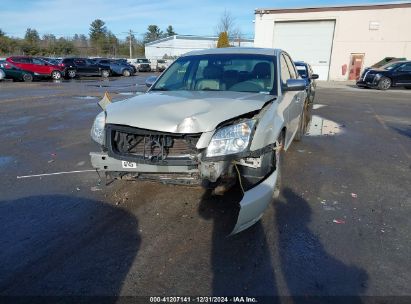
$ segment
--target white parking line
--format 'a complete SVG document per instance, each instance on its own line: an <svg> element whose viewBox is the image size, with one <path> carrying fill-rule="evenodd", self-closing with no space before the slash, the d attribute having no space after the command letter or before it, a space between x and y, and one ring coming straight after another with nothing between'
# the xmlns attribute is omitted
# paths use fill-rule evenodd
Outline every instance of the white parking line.
<svg viewBox="0 0 411 304"><path fill-rule="evenodd" d="M58 172L42 174L31 175L21 176L17 176L17 179L29 178L34 177L39 177L48 176L57 175L68 174L79 173L92 172L96 172L96 170L95 169L92 169L88 170L84 170L70 171Z"/></svg>

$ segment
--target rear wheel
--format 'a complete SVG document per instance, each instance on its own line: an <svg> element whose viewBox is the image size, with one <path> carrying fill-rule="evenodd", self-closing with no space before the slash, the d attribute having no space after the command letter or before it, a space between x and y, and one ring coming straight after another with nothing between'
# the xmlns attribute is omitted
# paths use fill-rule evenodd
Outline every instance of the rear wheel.
<svg viewBox="0 0 411 304"><path fill-rule="evenodd" d="M301 141L304 134L305 134L306 124L306 120L307 104L305 104L301 114L300 117L299 126L294 138L295 141Z"/></svg>
<svg viewBox="0 0 411 304"><path fill-rule="evenodd" d="M128 77L132 74L131 73L129 70L125 69L122 74L124 75L122 76Z"/></svg>
<svg viewBox="0 0 411 304"><path fill-rule="evenodd" d="M60 80L62 76L62 73L59 71L53 71L51 74L52 79L55 80Z"/></svg>
<svg viewBox="0 0 411 304"><path fill-rule="evenodd" d="M102 70L101 72L101 76L105 78L108 78L110 75L110 71L108 70Z"/></svg>
<svg viewBox="0 0 411 304"><path fill-rule="evenodd" d="M24 82L29 82L33 81L33 76L30 74L25 73L22 77Z"/></svg>
<svg viewBox="0 0 411 304"><path fill-rule="evenodd" d="M411 86L406 86L405 89L411 89Z"/></svg>
<svg viewBox="0 0 411 304"><path fill-rule="evenodd" d="M282 170L284 155L284 133L283 131L275 143L276 144L275 157L274 162L275 160L275 169L277 172L277 176L276 183L275 183L272 195L273 199L277 199L280 195L281 191L281 180Z"/></svg>
<svg viewBox="0 0 411 304"><path fill-rule="evenodd" d="M391 86L391 79L390 79L386 77L382 77L378 83L378 89L382 90L386 90L390 88Z"/></svg>

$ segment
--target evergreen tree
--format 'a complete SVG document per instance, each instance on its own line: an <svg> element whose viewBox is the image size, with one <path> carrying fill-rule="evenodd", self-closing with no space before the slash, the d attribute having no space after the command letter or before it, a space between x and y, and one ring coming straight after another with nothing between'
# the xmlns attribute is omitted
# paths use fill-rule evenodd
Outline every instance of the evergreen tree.
<svg viewBox="0 0 411 304"><path fill-rule="evenodd" d="M221 32L219 35L217 43L217 48L221 48L230 47L228 36L227 32Z"/></svg>

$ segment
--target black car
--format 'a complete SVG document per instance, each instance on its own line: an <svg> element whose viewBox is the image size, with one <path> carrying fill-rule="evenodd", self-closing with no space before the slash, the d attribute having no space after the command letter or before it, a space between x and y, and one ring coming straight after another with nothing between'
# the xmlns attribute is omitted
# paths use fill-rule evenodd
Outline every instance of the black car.
<svg viewBox="0 0 411 304"><path fill-rule="evenodd" d="M110 77L111 73L110 65L100 64L94 60L83 58L65 58L60 61L59 65L65 68L65 73L66 77L70 78L74 78L77 76L95 76Z"/></svg>
<svg viewBox="0 0 411 304"><path fill-rule="evenodd" d="M0 64L0 69L4 74L4 79L11 79L14 81L19 81L30 82L34 80L32 79L36 79L36 76L34 72L23 70L16 66L10 63L5 61L1 61Z"/></svg>
<svg viewBox="0 0 411 304"><path fill-rule="evenodd" d="M300 61L296 61L298 62L294 62L294 63L301 78L302 78L306 81L306 85L307 97L308 103L312 104L314 100L316 87L316 81L314 80L318 79L319 75L318 74L314 74L310 64Z"/></svg>
<svg viewBox="0 0 411 304"><path fill-rule="evenodd" d="M411 61L397 61L395 62L391 62L379 68L366 68L359 79L355 84L359 87L363 87L376 88L382 90L386 90L392 87L404 87L411 90Z"/></svg>

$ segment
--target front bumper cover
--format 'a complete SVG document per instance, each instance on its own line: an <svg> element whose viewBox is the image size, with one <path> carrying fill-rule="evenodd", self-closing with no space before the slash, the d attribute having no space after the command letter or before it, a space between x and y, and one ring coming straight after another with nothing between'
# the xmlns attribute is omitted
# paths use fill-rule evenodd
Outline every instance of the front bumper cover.
<svg viewBox="0 0 411 304"><path fill-rule="evenodd" d="M273 193L277 178L277 171L273 171L267 178L257 185L249 190L244 192L244 195L239 203L240 209L236 223L233 230L230 235L233 235L242 231L252 226L262 217L263 213L273 199ZM198 168L193 168L193 166L172 166L152 165L141 163L137 163L135 168L123 168L122 161L111 157L107 153L101 152L90 152L92 166L99 171L116 172L154 173L189 173L196 174L199 172Z"/></svg>

